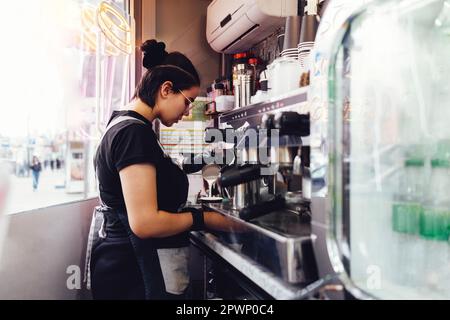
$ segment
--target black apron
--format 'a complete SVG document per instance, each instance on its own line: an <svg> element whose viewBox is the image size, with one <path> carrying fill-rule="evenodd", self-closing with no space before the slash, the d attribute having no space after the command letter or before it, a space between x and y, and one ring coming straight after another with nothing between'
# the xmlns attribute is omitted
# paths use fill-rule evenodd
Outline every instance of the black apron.
<svg viewBox="0 0 450 320"><path fill-rule="evenodd" d="M107 237L98 239L93 246L90 264L91 271L92 294L94 299L168 299L166 292L158 255L153 239L141 239L134 235L129 225L127 214L125 209L114 209L102 208L105 220L104 225L104 230Z"/></svg>
<svg viewBox="0 0 450 320"><path fill-rule="evenodd" d="M157 249L161 247L161 243L165 239L140 239L132 232L128 220L128 216L125 208L109 208L105 204L95 208L91 227L86 256L85 280L88 288L92 289L93 298L102 300L121 299L157 300L162 299L179 299L181 296L175 296L166 292L165 285ZM104 134L113 126L125 120L133 120L144 123L138 119L125 116L120 116L109 125ZM186 188L189 186L186 177ZM171 239L167 238L169 244Z"/></svg>

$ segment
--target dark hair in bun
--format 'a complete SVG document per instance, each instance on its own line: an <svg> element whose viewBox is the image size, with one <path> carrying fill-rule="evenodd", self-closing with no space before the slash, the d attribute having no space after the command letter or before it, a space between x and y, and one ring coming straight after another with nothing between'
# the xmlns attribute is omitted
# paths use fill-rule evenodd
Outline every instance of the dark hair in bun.
<svg viewBox="0 0 450 320"><path fill-rule="evenodd" d="M138 98L152 108L156 102L156 98L161 85L168 81L172 82L172 90L177 93L180 91L189 89L195 86L199 86L200 84L192 75L192 74L174 65L159 65L146 72L137 86L135 93L134 98Z"/></svg>
<svg viewBox="0 0 450 320"><path fill-rule="evenodd" d="M148 40L140 47L144 54L143 65L147 70L136 88L134 98L138 98L152 108L155 104L158 91L161 85L167 81L172 82L172 89L176 92L180 90L184 90L189 89L195 86L200 86L200 78L196 69L190 60L186 56L179 52L173 52L169 54L165 50L165 43L154 40Z"/></svg>
<svg viewBox="0 0 450 320"><path fill-rule="evenodd" d="M141 46L141 50L144 56L143 61L143 66L147 69L151 69L156 66L163 64L164 59L169 55L165 50L166 46L163 42L158 42L153 39L152 40L148 40L144 42Z"/></svg>
<svg viewBox="0 0 450 320"><path fill-rule="evenodd" d="M183 54L179 52L173 52L169 53L165 50L166 46L163 42L159 42L154 39L145 41L140 48L144 55L143 61L143 65L146 69L150 70L157 66L164 65L172 65L180 68L192 75L195 80L200 84L200 78L196 69L190 60Z"/></svg>

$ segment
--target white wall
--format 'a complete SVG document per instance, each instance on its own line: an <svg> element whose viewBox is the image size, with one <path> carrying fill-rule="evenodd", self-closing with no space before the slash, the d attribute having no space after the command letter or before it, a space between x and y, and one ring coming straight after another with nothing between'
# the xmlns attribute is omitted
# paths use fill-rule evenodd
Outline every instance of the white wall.
<svg viewBox="0 0 450 320"><path fill-rule="evenodd" d="M199 73L202 83L202 87L206 94L206 87L210 85L220 74L220 55L212 50L207 42L206 35L206 18L207 8L210 3L210 0L156 0L156 39L166 43L168 52L175 51L179 51L187 56L193 62ZM144 11L144 15L149 13Z"/></svg>
<svg viewBox="0 0 450 320"><path fill-rule="evenodd" d="M75 288L72 290L68 289L67 283L68 279L70 285L75 287L81 283L81 288L85 287L82 282L83 278L86 243L93 209L98 203L98 199L90 199L9 216L9 225L0 262L0 299L89 299L90 295L88 291ZM69 275L66 270L72 266L73 270Z"/></svg>

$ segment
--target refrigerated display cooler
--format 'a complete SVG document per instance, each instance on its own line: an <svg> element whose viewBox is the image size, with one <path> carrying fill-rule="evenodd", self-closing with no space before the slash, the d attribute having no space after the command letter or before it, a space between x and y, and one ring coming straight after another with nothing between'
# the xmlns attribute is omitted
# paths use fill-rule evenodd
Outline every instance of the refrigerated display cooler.
<svg viewBox="0 0 450 320"><path fill-rule="evenodd" d="M315 118L313 104L311 133L318 139L311 139L313 233L319 234L315 249L322 275L335 273L354 297L381 299L450 299L450 293L450 129L450 86L448 82L450 71L450 0L378 0L370 3L349 18L336 33L330 52L326 83L328 102L324 116ZM326 270L320 260L325 255L331 267ZM315 58L321 55L316 49ZM315 81L312 74L312 90Z"/></svg>

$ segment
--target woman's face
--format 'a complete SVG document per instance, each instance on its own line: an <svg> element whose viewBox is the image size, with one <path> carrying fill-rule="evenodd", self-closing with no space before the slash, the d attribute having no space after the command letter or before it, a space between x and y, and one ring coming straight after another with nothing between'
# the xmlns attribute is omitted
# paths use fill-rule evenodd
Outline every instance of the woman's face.
<svg viewBox="0 0 450 320"><path fill-rule="evenodd" d="M191 102L193 102L199 94L200 88L196 86L180 91L173 91L171 85L164 87L167 84L164 84L161 89L162 90L159 101L157 102L159 119L160 119L163 125L169 127L181 120L184 115L189 115L190 108Z"/></svg>

